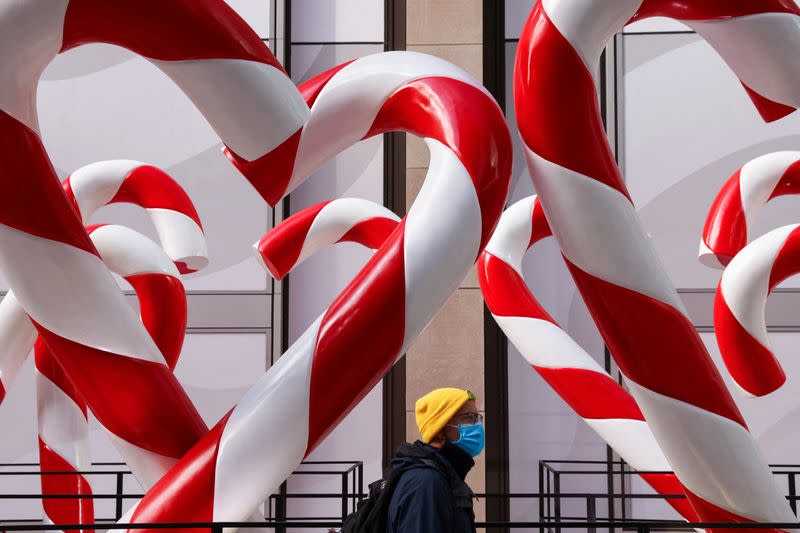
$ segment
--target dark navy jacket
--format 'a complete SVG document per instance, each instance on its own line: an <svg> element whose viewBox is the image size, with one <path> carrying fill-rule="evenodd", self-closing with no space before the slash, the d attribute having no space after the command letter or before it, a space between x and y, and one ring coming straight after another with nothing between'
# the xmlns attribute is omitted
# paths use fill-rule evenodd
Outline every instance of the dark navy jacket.
<svg viewBox="0 0 800 533"><path fill-rule="evenodd" d="M406 444L401 447L392 463L392 468L396 470L414 462L420 463L420 457L436 461L438 469L424 464L403 473L393 493L389 508L387 533L475 533L472 503L473 494L463 479L475 462L466 453L452 445L446 445L441 452L417 440L414 444Z"/></svg>

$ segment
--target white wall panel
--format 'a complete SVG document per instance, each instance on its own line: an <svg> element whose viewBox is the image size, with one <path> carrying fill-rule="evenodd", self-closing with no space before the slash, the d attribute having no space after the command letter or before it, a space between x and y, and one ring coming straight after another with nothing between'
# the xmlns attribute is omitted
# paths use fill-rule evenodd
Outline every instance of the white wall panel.
<svg viewBox="0 0 800 533"><path fill-rule="evenodd" d="M384 2L377 0L290 0L292 4L292 41L299 42L331 43L336 42L384 42Z"/></svg>

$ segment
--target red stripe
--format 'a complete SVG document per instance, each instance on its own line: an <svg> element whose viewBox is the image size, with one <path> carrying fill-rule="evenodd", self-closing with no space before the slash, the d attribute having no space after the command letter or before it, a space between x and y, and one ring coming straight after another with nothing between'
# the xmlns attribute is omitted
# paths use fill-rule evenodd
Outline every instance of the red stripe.
<svg viewBox="0 0 800 533"><path fill-rule="evenodd" d="M292 215L267 233L258 243L258 250L267 268L275 279L281 279L292 270L296 263L302 250L308 231L319 213L331 201L325 201L306 208Z"/></svg>
<svg viewBox="0 0 800 533"><path fill-rule="evenodd" d="M512 154L511 141L502 112L495 102L478 88L464 82L445 77L431 77L413 81L398 89L383 105L365 138L390 131L404 131L426 138L433 138L450 147L465 167L475 186L482 216L481 251L489 239L503 209L510 181Z"/></svg>
<svg viewBox="0 0 800 533"><path fill-rule="evenodd" d="M54 524L94 524L94 519L93 499L89 498L42 498L42 504L46 514ZM81 474L66 474L50 475L42 474L41 479L42 494L49 495L59 494L80 495L92 495L92 490L86 479ZM50 448L39 437L39 455L41 472L74 472L77 470L56 452ZM90 533L95 530L79 530L71 529L66 532L85 532Z"/></svg>
<svg viewBox="0 0 800 533"><path fill-rule="evenodd" d="M564 258L601 333L623 374L641 386L655 392L690 404L738 423L746 428L746 424L691 322L678 310L648 296L605 281L584 272Z"/></svg>
<svg viewBox="0 0 800 533"><path fill-rule="evenodd" d="M399 222L390 218L380 217L373 217L362 221L356 224L346 233L340 238L338 242L354 242L371 249L377 249L386 241L389 236L398 226Z"/></svg>
<svg viewBox="0 0 800 533"><path fill-rule="evenodd" d="M169 61L207 59L240 59L261 62L282 70L280 65L266 45L239 15L222 0L113 0L70 0L65 16L62 52L84 44L103 42L123 47L147 58Z"/></svg>
<svg viewBox="0 0 800 533"><path fill-rule="evenodd" d="M75 211L78 218L82 219L80 208L78 204L71 185L71 176L69 176L62 181L62 185L66 195Z"/></svg>
<svg viewBox="0 0 800 533"><path fill-rule="evenodd" d="M478 262L478 276L483 295L487 305L492 314L496 316L527 317L541 319L556 324L553 319L534 297L523 278L509 265L489 252L484 252Z"/></svg>
<svg viewBox="0 0 800 533"><path fill-rule="evenodd" d="M778 196L800 194L800 159L789 166L782 176L769 198L770 200Z"/></svg>
<svg viewBox="0 0 800 533"><path fill-rule="evenodd" d="M800 13L798 7L790 0L769 0L747 1L717 0L644 0L638 12L631 22L646 18L659 16L682 20L717 20L771 12Z"/></svg>
<svg viewBox="0 0 800 533"><path fill-rule="evenodd" d="M800 272L800 226L789 234L784 241L773 263L769 280L769 289L770 293L778 284Z"/></svg>
<svg viewBox="0 0 800 533"><path fill-rule="evenodd" d="M693 507L703 519L703 521L721 523L754 523L754 521L732 513L713 504L705 500L692 492L688 489L684 488L686 494ZM759 528L736 528L736 533L742 532L747 533L786 533L782 530ZM706 532L713 533L716 531L728 533L734 530L728 528L721 528L717 529L706 529Z"/></svg>
<svg viewBox="0 0 800 533"><path fill-rule="evenodd" d="M87 415L87 411L86 404L83 398L67 376L50 349L42 339L38 337L34 346L34 353L35 363L37 371L43 375L65 393L82 412L85 418Z"/></svg>
<svg viewBox="0 0 800 533"><path fill-rule="evenodd" d="M548 18L541 2L537 2L521 34L515 65L514 86L514 98L519 129L526 145L540 156L547 160L599 181L619 191L629 198L607 140L600 113L594 80L575 50Z"/></svg>
<svg viewBox="0 0 800 533"><path fill-rule="evenodd" d="M764 121L768 123L774 122L791 114L797 109L794 107L774 101L760 94L742 82L741 82L751 100Z"/></svg>
<svg viewBox="0 0 800 533"><path fill-rule="evenodd" d="M674 474L653 474L639 473L640 477L646 482L658 493L664 495L682 495L686 492L683 486ZM671 498L664 500L672 507L685 519L690 522L699 522L700 518L695 511L690 502L687 498Z"/></svg>
<svg viewBox="0 0 800 533"><path fill-rule="evenodd" d="M739 169L726 181L715 198L710 209L703 230L703 241L722 265L727 265L730 261L747 243L747 225L740 191L741 169Z"/></svg>
<svg viewBox="0 0 800 533"><path fill-rule="evenodd" d="M143 165L136 168L125 178L116 194L108 203L133 203L144 208L153 208L170 210L179 212L190 218L202 229L200 218L190 198L183 188L170 176L161 169L148 165Z"/></svg>
<svg viewBox="0 0 800 533"><path fill-rule="evenodd" d="M644 421L643 415L632 397L615 381L608 375L591 370L572 368L551 368L532 366L569 405L580 416L585 419L627 419Z"/></svg>
<svg viewBox="0 0 800 533"><path fill-rule="evenodd" d="M731 312L726 302L721 289L718 287L714 303L714 324L716 337L721 355L728 371L736 382L744 389L756 396L763 396L778 389L787 379L778 361L768 348L764 346L749 333L739 322Z"/></svg>
<svg viewBox="0 0 800 533"><path fill-rule="evenodd" d="M208 522L213 520L213 506L215 490L215 472L220 440L226 424L232 412L232 409L171 469L148 491L131 517L131 523L190 522ZM206 528L177 530L185 533L208 533ZM158 533L162 530L132 529L131 533Z"/></svg>
<svg viewBox="0 0 800 533"><path fill-rule="evenodd" d="M186 330L187 320L187 301L183 284L178 278L160 273L144 273L125 277L137 294L141 319L145 327L163 355L170 370L174 370L181 352Z"/></svg>
<svg viewBox="0 0 800 533"><path fill-rule="evenodd" d="M330 306L322 320L318 335L311 374L310 396L309 434L306 455L310 453L346 415L378 382L392 366L402 347L405 327L404 227L403 221L401 230L395 232Z"/></svg>
<svg viewBox="0 0 800 533"><path fill-rule="evenodd" d="M277 147L259 158L252 161L245 159L226 146L223 151L230 161L244 176L269 205L274 207L284 196L292 176L297 149L302 132L301 128Z"/></svg>
<svg viewBox="0 0 800 533"><path fill-rule="evenodd" d="M1 405L3 401L6 394L5 388L3 385L2 381L0 381L0 403Z"/></svg>
<svg viewBox="0 0 800 533"><path fill-rule="evenodd" d="M40 237L65 243L96 255L96 251L72 205L67 198L52 166L39 136L8 114L0 111L0 136L5 154L14 154L0 159L0 223Z"/></svg>
<svg viewBox="0 0 800 533"><path fill-rule="evenodd" d="M173 374L165 365L124 356L82 345L54 334L34 322L35 326L50 348L72 383L79 390L96 417L107 429L124 440L147 450L170 457L180 457L207 432L207 427Z"/></svg>
<svg viewBox="0 0 800 533"><path fill-rule="evenodd" d="M356 60L352 60L336 66L304 82L298 86L298 88L303 96L309 108L311 108L324 87L330 80L330 79L342 69Z"/></svg>
<svg viewBox="0 0 800 533"><path fill-rule="evenodd" d="M531 216L532 220L532 228L531 237L528 246L530 248L539 241L545 238L552 236L552 230L546 218L539 198L537 197L534 204Z"/></svg>

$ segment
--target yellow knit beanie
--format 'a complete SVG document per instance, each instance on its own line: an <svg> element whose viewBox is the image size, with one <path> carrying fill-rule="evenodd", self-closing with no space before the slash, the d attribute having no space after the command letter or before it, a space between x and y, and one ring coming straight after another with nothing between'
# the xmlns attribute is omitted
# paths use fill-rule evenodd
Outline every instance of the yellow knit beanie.
<svg viewBox="0 0 800 533"><path fill-rule="evenodd" d="M455 388L440 388L432 391L416 401L415 407L416 421L422 442L428 443L438 434L461 407L469 400L475 400L475 396L471 391Z"/></svg>

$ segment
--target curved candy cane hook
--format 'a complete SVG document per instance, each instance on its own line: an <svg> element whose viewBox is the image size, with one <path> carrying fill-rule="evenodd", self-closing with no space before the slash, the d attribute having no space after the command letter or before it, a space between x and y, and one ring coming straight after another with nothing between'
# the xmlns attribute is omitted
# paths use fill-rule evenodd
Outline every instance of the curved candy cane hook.
<svg viewBox="0 0 800 533"><path fill-rule="evenodd" d="M307 117L307 105L266 46L238 15L222 0L175 0L167 2L84 0L7 0L0 5L0 134L3 141L0 162L0 266L15 294L62 367L103 426L109 430L130 467L145 472L138 478L147 486L207 433L207 428L155 345L135 316L96 251L58 181L40 137L36 112L36 89L42 71L57 54L84 44L102 42L121 46L149 60L175 82L197 106L228 148L246 160L256 160L282 143L299 129Z"/></svg>
<svg viewBox="0 0 800 533"><path fill-rule="evenodd" d="M771 231L748 244L732 259L723 273L715 295L714 316L715 333L722 357L734 381L748 394L754 396L764 396L780 388L787 379L771 347L768 336L765 318L766 303L769 295L775 287L786 279L800 272L800 225L788 225Z"/></svg>
<svg viewBox="0 0 800 533"><path fill-rule="evenodd" d="M667 472L671 469L635 401L592 357L565 332L541 306L529 289L522 275L522 264L525 254L536 244L552 234L536 195L522 199L507 208L478 263L478 277L482 293L492 315L508 338L538 373L614 451L635 470L642 472ZM674 473L640 473L641 477L660 494L677 494L685 491ZM688 521L697 521L697 515L687 500L667 499L667 503L671 505Z"/></svg>
<svg viewBox="0 0 800 533"><path fill-rule="evenodd" d="M276 363L225 418L147 493L133 514L132 522L235 520L246 516L268 496L382 377L400 354L404 353L475 263L498 219L507 193L511 167L511 141L500 109L488 93L465 72L444 61L417 53L393 52L364 57L320 75L300 88L312 104L311 114L294 147L282 146L276 150L277 174L273 199L291 191L328 159L360 139L389 131L406 131L425 138L431 152L430 174L407 216L390 235L387 241L325 312Z"/></svg>
<svg viewBox="0 0 800 533"><path fill-rule="evenodd" d="M186 296L177 268L165 251L148 238L126 227L114 225L88 226L88 232L102 259L111 271L121 275L134 288L140 303L142 322L167 360L170 369L174 369L185 336L187 313ZM39 458L42 472L75 472L75 474L41 475L42 495L64 494L91 495L90 481L77 472L90 470L89 435L86 403L62 369L48 347L40 337L35 344L37 416L39 439ZM54 525L94 523L93 499L42 498L46 519Z"/></svg>
<svg viewBox="0 0 800 533"><path fill-rule="evenodd" d="M105 205L122 202L133 203L146 210L156 229L163 249L173 259L181 274L188 274L204 268L208 263L208 253L206 240L198 213L186 192L174 179L161 169L145 163L129 160L108 160L89 164L75 171L62 182L64 190L84 221L89 220L95 211Z"/></svg>
<svg viewBox="0 0 800 533"><path fill-rule="evenodd" d="M797 5L787 0L744 1L740 0L543 0L536 4L522 32L515 64L514 89L516 113L531 176L571 273L649 425L702 520L792 522L796 520L779 491L719 373L698 336L640 224L604 133L593 74L606 41L629 21L655 16L671 17L689 25L722 55L747 88L764 119L775 120L800 106L800 27ZM725 442L725 453L720 453L720 442Z"/></svg>
<svg viewBox="0 0 800 533"><path fill-rule="evenodd" d="M784 151L767 154L750 161L732 175L724 185L715 198L706 220L700 245L699 260L708 266L722 269L749 242L750 230L756 217L765 204L777 196L800 193L800 151Z"/></svg>
<svg viewBox="0 0 800 533"><path fill-rule="evenodd" d="M341 198L313 205L290 216L272 229L254 245L256 256L274 278L280 280L298 265L322 249L339 242L355 242L372 249L378 249L400 222L400 218L390 210L374 202L357 198Z"/></svg>

